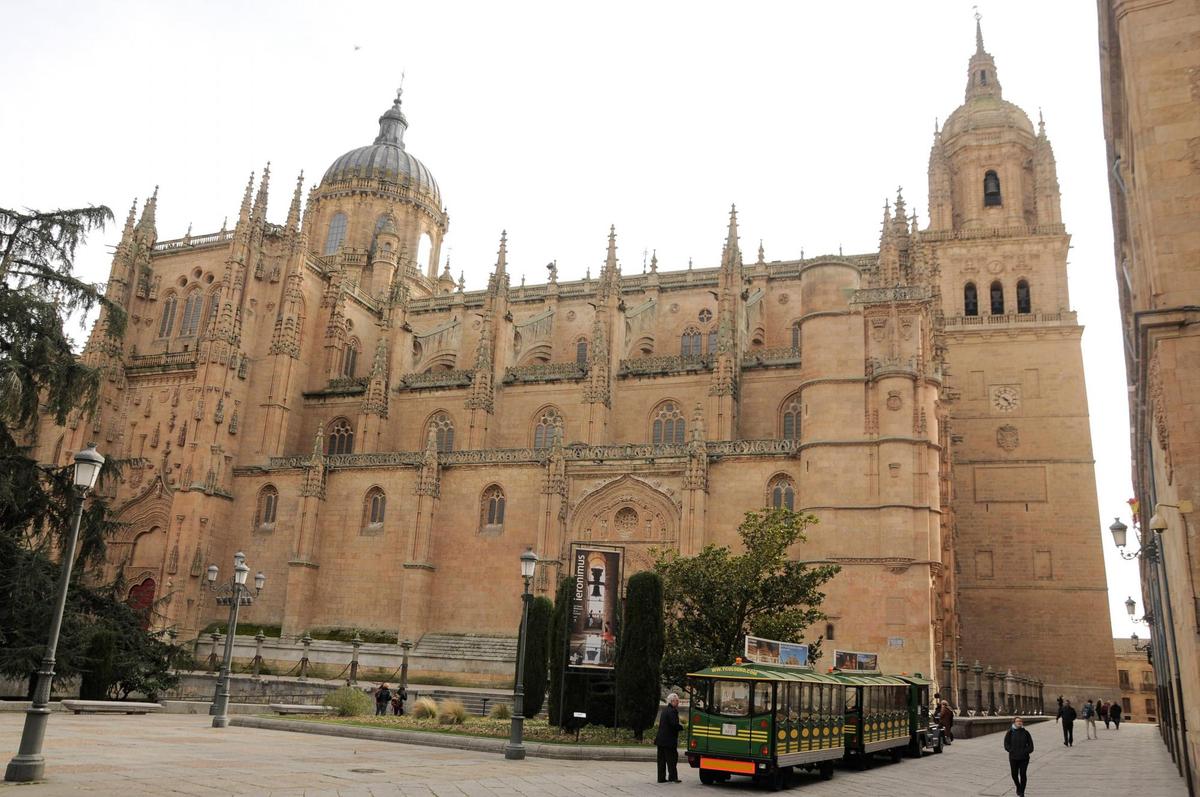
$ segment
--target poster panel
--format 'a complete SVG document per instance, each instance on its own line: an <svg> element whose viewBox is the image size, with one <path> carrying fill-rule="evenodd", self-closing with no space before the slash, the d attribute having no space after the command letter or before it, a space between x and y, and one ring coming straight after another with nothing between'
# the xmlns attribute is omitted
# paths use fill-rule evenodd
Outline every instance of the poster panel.
<svg viewBox="0 0 1200 797"><path fill-rule="evenodd" d="M756 663L803 668L808 667L809 646L804 644L784 642L750 636L746 636L745 641L745 659Z"/></svg>
<svg viewBox="0 0 1200 797"><path fill-rule="evenodd" d="M878 671L878 654L854 651L834 650L834 668L845 671Z"/></svg>
<svg viewBox="0 0 1200 797"><path fill-rule="evenodd" d="M572 573L574 588L568 621L568 665L575 668L611 669L615 666L618 595L621 582L622 553L621 549L575 546L572 552Z"/></svg>

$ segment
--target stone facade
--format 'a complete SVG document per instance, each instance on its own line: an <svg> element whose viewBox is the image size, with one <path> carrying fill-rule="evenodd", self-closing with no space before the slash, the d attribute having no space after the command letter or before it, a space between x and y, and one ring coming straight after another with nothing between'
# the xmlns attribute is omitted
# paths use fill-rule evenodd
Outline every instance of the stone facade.
<svg viewBox="0 0 1200 797"><path fill-rule="evenodd" d="M1135 496L1132 521L1145 553L1140 562L1146 618L1151 622L1157 683L1168 685L1158 719L1175 761L1193 791L1200 786L1200 623L1200 540L1194 508L1200 500L1200 267L1200 112L1200 7L1187 0L1099 0L1099 42L1117 284L1122 315L1129 396ZM1162 520L1161 534L1148 534L1154 516Z"/></svg>
<svg viewBox="0 0 1200 797"><path fill-rule="evenodd" d="M1134 641L1117 638L1114 642L1118 672L1118 680L1124 720L1134 722L1157 723L1159 715L1159 702L1154 667L1146 650L1139 651L1134 648ZM1107 695L1104 699L1112 700Z"/></svg>
<svg viewBox="0 0 1200 797"><path fill-rule="evenodd" d="M810 512L821 520L798 555L843 566L827 590L827 646L879 652L884 670L939 674L943 659L985 661L1043 678L1048 694L1115 687L1077 323L1066 294L1066 245L1051 143L1020 109L1002 100L994 64L979 35L965 102L936 134L930 158L931 224L922 231L900 195L885 208L879 252L782 260L743 258L733 210L717 266L622 275L615 229L594 278L561 282L552 263L546 284L511 286L504 234L486 289L469 291L436 265L449 220L430 172L404 149L400 99L383 115L375 143L339 157L305 201L299 181L283 225L267 221L268 174L247 185L234 230L159 242L154 221L157 196L130 217L113 262L110 296L128 306L133 322L121 350L106 350L96 333L83 356L108 373L100 416L41 433L40 458L61 462L93 438L105 453L135 460L113 497L129 526L112 547L111 564L146 596L165 597L155 622L193 633L221 613L200 587L205 567L241 549L269 581L246 621L281 625L286 636L316 627L384 628L414 638L428 632L512 633L519 607L518 554L531 546L542 560L534 588L549 595L573 541L621 545L629 572L647 566L656 547L692 554L707 544L733 544L743 513L775 503Z"/></svg>

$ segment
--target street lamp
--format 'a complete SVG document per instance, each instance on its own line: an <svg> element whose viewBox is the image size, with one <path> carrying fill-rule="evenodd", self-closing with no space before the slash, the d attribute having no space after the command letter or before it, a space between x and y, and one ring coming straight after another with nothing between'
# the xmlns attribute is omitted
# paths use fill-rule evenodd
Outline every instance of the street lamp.
<svg viewBox="0 0 1200 797"><path fill-rule="evenodd" d="M234 573L231 580L221 585L216 585L219 569L215 563L207 567L207 579L209 588L217 593L217 605L230 605L230 611L223 660L215 689L212 710L213 718L212 727L223 728L229 725L228 709L229 697L229 684L234 640L240 606L253 604L253 597L246 586L250 568L245 564L246 556L240 551L234 555ZM255 595L261 594L267 577L260 571L254 577Z"/></svg>
<svg viewBox="0 0 1200 797"><path fill-rule="evenodd" d="M1133 620L1135 615L1136 609L1136 603L1130 595L1125 602L1125 606L1129 617Z"/></svg>
<svg viewBox="0 0 1200 797"><path fill-rule="evenodd" d="M517 672L514 693L514 708L511 721L510 739L504 750L505 758L511 760L521 760L525 758L525 749L523 743L523 702L524 698L523 673L529 607L532 597L530 590L531 582L538 560L536 553L530 548L520 555L521 574L524 586L522 596L522 618L519 633Z"/></svg>
<svg viewBox="0 0 1200 797"><path fill-rule="evenodd" d="M44 737L50 711L48 707L54 675L55 658L78 539L84 500L88 492L94 488L105 459L96 449L92 442L75 456L73 485L76 502L70 532L60 560L60 571L49 635L30 707L27 711L18 754L11 759L6 769L5 780L11 782L28 782L41 779L44 773L45 761L42 752Z"/></svg>

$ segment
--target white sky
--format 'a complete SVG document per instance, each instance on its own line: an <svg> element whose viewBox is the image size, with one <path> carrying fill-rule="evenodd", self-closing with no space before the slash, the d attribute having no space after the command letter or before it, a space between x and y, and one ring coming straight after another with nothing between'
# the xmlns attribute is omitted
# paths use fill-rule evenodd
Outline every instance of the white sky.
<svg viewBox="0 0 1200 797"><path fill-rule="evenodd" d="M161 184L158 217L160 239L216 231L226 215L235 220L247 174L272 161L271 219L283 222L297 172L306 171L306 190L342 152L369 143L404 71L408 150L433 170L451 215L449 245L454 273L465 271L469 290L483 287L505 227L513 281L544 282L544 264L557 258L562 279L578 278L603 263L608 225L614 222L625 273L640 271L644 250L657 248L661 270L718 264L730 202L738 203L742 250L749 261L763 238L767 260L876 250L883 202L901 185L926 224L926 168L933 126L961 103L974 36L973 5L965 0L835 3L533 2L25 2L1 0L5 30L0 73L9 77L0 114L0 206L45 208L107 203L118 219L80 254L80 272L103 281L129 203ZM1056 151L1065 221L1074 237L1070 263L1072 301L1082 323L1103 538L1115 635L1132 632L1122 601L1132 593L1142 608L1136 566L1116 557L1107 528L1131 494L1125 381L1116 298L1099 86L1095 0L1007 0L982 4L986 47L995 57L1005 96L1035 117L1041 106Z"/></svg>

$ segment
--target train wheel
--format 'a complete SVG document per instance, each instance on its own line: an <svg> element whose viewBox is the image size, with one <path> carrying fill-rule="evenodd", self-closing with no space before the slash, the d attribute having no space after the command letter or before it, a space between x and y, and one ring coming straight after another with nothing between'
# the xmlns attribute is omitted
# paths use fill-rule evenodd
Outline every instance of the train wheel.
<svg viewBox="0 0 1200 797"><path fill-rule="evenodd" d="M776 769L769 784L773 790L778 791L787 788L790 783L792 772L792 767L782 767Z"/></svg>
<svg viewBox="0 0 1200 797"><path fill-rule="evenodd" d="M834 772L833 761L822 761L819 765L819 773L822 780L827 781L832 779Z"/></svg>
<svg viewBox="0 0 1200 797"><path fill-rule="evenodd" d="M705 785L712 785L716 783L717 779L715 774L707 770L701 769L699 773L700 782Z"/></svg>
<svg viewBox="0 0 1200 797"><path fill-rule="evenodd" d="M933 752L936 754L941 754L943 750L944 743L942 737L939 735L933 745Z"/></svg>
<svg viewBox="0 0 1200 797"><path fill-rule="evenodd" d="M899 762L901 760L903 753L903 747L894 747L889 750L890 757L893 763Z"/></svg>

